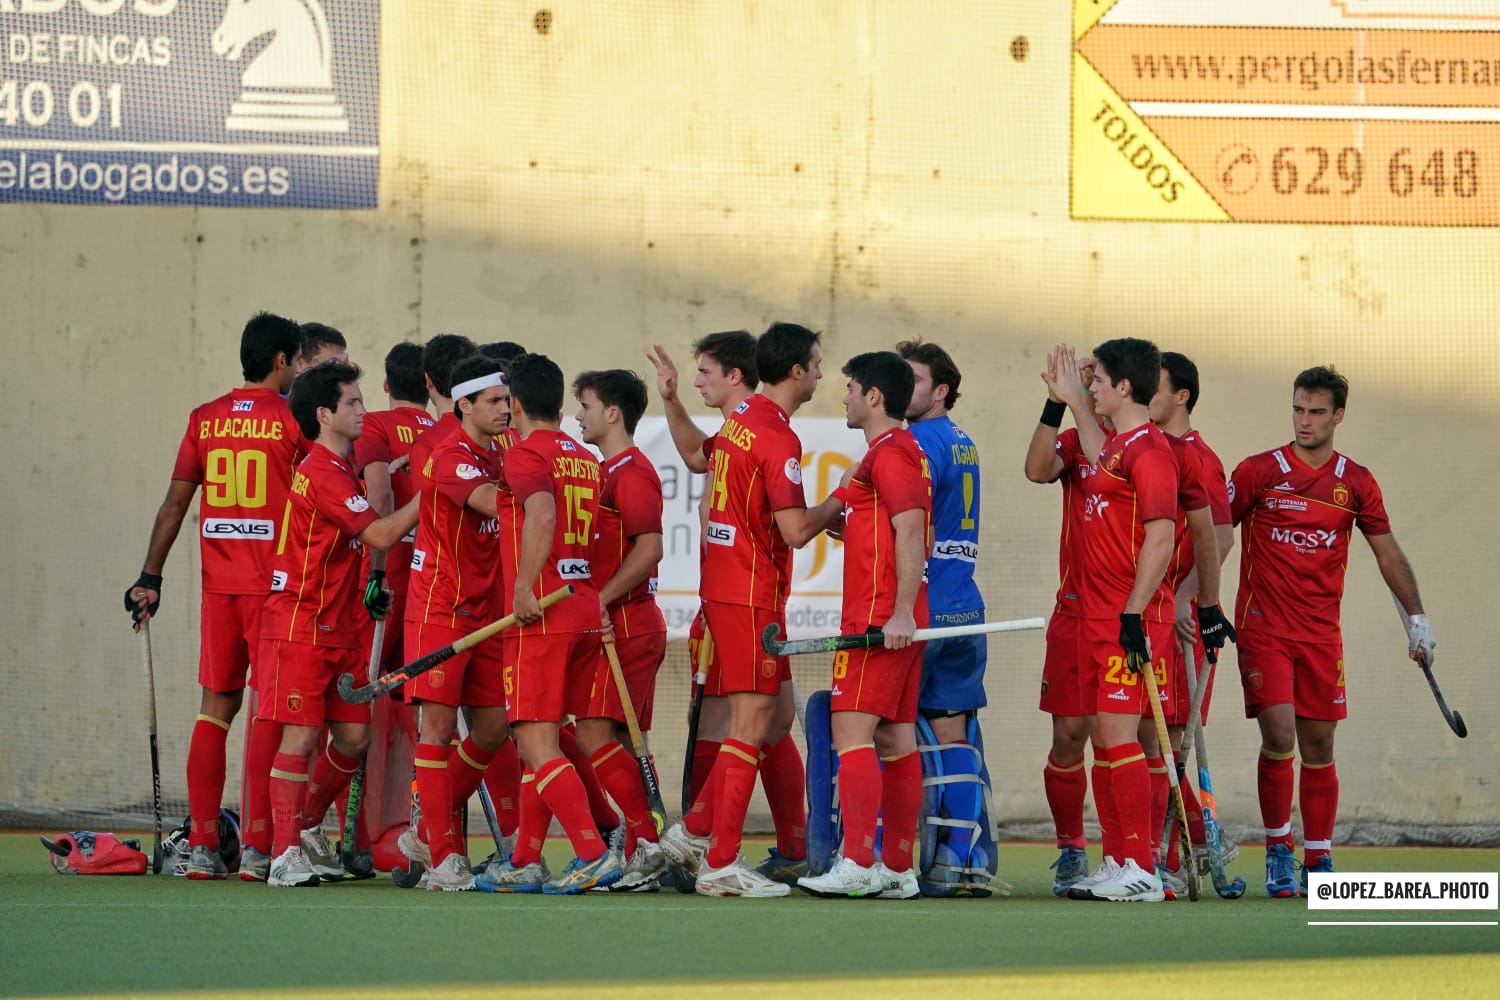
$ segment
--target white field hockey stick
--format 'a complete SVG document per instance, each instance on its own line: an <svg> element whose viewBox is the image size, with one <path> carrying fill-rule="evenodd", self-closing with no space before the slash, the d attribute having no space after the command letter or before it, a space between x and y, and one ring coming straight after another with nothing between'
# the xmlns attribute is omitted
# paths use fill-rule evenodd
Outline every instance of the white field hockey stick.
<svg viewBox="0 0 1500 1000"><path fill-rule="evenodd" d="M773 623L762 631L762 647L767 653L777 656L786 656L869 648L881 645L885 639L883 633L877 629L862 633L797 640L784 640L780 638L780 625ZM991 633L1041 629L1046 627L1046 619L1039 617L1004 621L984 622L967 625L917 629L912 636L912 642L922 642L946 638Z"/></svg>
<svg viewBox="0 0 1500 1000"><path fill-rule="evenodd" d="M152 874L159 874L162 869L162 821L163 809L161 785L153 659L148 617L140 622L141 645L147 692L146 715L149 736L154 822L152 865Z"/></svg>

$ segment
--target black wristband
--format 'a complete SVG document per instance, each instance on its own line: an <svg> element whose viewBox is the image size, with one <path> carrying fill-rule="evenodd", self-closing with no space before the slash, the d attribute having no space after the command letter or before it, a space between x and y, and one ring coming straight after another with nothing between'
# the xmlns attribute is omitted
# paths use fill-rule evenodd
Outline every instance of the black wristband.
<svg viewBox="0 0 1500 1000"><path fill-rule="evenodd" d="M161 575L148 573L143 570L134 586L137 586L161 592L163 579Z"/></svg>
<svg viewBox="0 0 1500 1000"><path fill-rule="evenodd" d="M1066 404L1053 400L1049 398L1045 404L1040 420L1041 425L1057 428L1061 426L1063 417L1068 408Z"/></svg>

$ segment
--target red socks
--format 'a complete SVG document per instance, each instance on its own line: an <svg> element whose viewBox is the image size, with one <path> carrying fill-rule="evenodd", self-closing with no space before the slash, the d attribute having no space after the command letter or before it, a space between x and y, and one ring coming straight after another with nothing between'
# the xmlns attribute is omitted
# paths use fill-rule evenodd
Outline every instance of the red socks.
<svg viewBox="0 0 1500 1000"><path fill-rule="evenodd" d="M191 823L189 841L192 846L203 845L218 850L218 819L226 772L226 743L230 727L228 723L206 714L199 714L193 728L187 761L187 778Z"/></svg>
<svg viewBox="0 0 1500 1000"><path fill-rule="evenodd" d="M329 743L322 754L318 755L306 787L306 795L299 830L320 824L325 813L337 794L347 787L359 765L359 758L350 758L339 752L333 744Z"/></svg>
<svg viewBox="0 0 1500 1000"><path fill-rule="evenodd" d="M695 742L693 752L693 766L689 794L689 802L694 803L699 801L704 787L709 780L716 763L721 744L717 741L700 739Z"/></svg>
<svg viewBox="0 0 1500 1000"><path fill-rule="evenodd" d="M577 857L587 862L598 859L607 848L600 836L589 808L588 796L578 773L573 764L565 758L554 758L537 769L535 781L537 794L557 818L570 839Z"/></svg>
<svg viewBox="0 0 1500 1000"><path fill-rule="evenodd" d="M1148 831L1154 858L1160 856L1162 846L1161 839L1171 791L1166 762L1162 755L1146 758L1149 777L1150 801L1148 824ZM1175 843L1179 838L1173 835L1170 840Z"/></svg>
<svg viewBox="0 0 1500 1000"><path fill-rule="evenodd" d="M658 836L635 758L617 741L612 741L597 750L590 758L590 762L600 782L622 809L632 839L656 843Z"/></svg>
<svg viewBox="0 0 1500 1000"><path fill-rule="evenodd" d="M1112 792L1111 771L1106 751L1095 748L1092 770L1092 785L1096 812L1101 829L1103 855L1119 861L1123 858L1123 843L1120 836L1120 826Z"/></svg>
<svg viewBox="0 0 1500 1000"><path fill-rule="evenodd" d="M722 744L715 743L714 761L708 768L699 792L694 799L688 813L683 816L684 828L695 837L707 837L712 835L721 770L719 759ZM695 783L697 778L697 765L695 764Z"/></svg>
<svg viewBox="0 0 1500 1000"><path fill-rule="evenodd" d="M721 868L733 862L738 855L742 840L744 819L753 790L758 769L757 747L732 739L726 739L721 746L713 780L716 784L712 841L707 857L707 864L713 868Z"/></svg>
<svg viewBox="0 0 1500 1000"><path fill-rule="evenodd" d="M271 720L257 719L252 727L244 771L246 786L244 794L246 816L242 817L241 844L254 848L262 854L271 855L272 839L270 776L274 761L278 753L282 734L282 725Z"/></svg>
<svg viewBox="0 0 1500 1000"><path fill-rule="evenodd" d="M534 773L529 767L522 772L519 797L519 821L517 842L511 856L512 865L519 868L541 859L543 847L553 818L551 809L545 804L537 793Z"/></svg>
<svg viewBox="0 0 1500 1000"><path fill-rule="evenodd" d="M491 796L502 835L509 836L517 831L519 823L522 768L515 739L507 739L498 750L485 773L483 781Z"/></svg>
<svg viewBox="0 0 1500 1000"><path fill-rule="evenodd" d="M273 829L271 857L278 857L290 847L300 847L300 825L308 784L308 761L300 756L277 752L270 773L270 805Z"/></svg>
<svg viewBox="0 0 1500 1000"><path fill-rule="evenodd" d="M913 854L923 797L921 761L918 752L912 752L899 757L883 759L882 794L880 807L883 818L883 834L882 855L884 864L894 872L910 871L914 866Z"/></svg>
<svg viewBox="0 0 1500 1000"><path fill-rule="evenodd" d="M452 750L448 760L448 770L452 789L451 794L455 809L463 810L479 786L497 752L486 751L477 745L470 736Z"/></svg>
<svg viewBox="0 0 1500 1000"><path fill-rule="evenodd" d="M1085 849L1086 845L1084 829L1084 807L1088 781L1082 757L1068 765L1059 764L1050 752L1044 770L1044 789L1055 827L1057 848Z"/></svg>
<svg viewBox="0 0 1500 1000"><path fill-rule="evenodd" d="M805 764L794 741L789 734L774 744L762 744L759 765L761 783L767 799L776 833L777 851L785 859L800 860L806 857L806 809Z"/></svg>
<svg viewBox="0 0 1500 1000"><path fill-rule="evenodd" d="M448 765L451 749L448 744L424 743L417 744L415 752L416 782L421 808L419 835L428 848L433 864L439 866L449 854L454 853L452 788Z"/></svg>
<svg viewBox="0 0 1500 1000"><path fill-rule="evenodd" d="M873 745L866 744L839 752L838 787L841 813L845 832L843 844L845 857L867 869L873 865L876 828L883 788L879 760Z"/></svg>
<svg viewBox="0 0 1500 1000"><path fill-rule="evenodd" d="M1303 825L1304 863L1310 868L1330 852L1338 801L1339 786L1335 763L1331 761L1325 765L1316 765L1302 761L1300 769L1299 801Z"/></svg>
<svg viewBox="0 0 1500 1000"><path fill-rule="evenodd" d="M1117 849L1125 855L1112 855L1119 864L1130 858L1145 871L1152 871L1151 840L1148 828L1150 820L1150 774L1141 745L1133 740L1102 751L1108 774L1109 797L1113 803L1113 811L1118 823L1116 838ZM1096 784L1096 804L1100 797Z"/></svg>
<svg viewBox="0 0 1500 1000"><path fill-rule="evenodd" d="M562 727L559 733L559 747L564 755L574 766L576 776L583 786L593 822L598 830L609 831L620 825L622 819L610 803L587 757L578 746L574 729L570 724Z"/></svg>
<svg viewBox="0 0 1500 1000"><path fill-rule="evenodd" d="M1294 777L1293 768L1293 753L1273 754L1263 747L1258 758L1257 775L1258 794L1266 838L1267 849L1278 843L1292 846L1291 815Z"/></svg>

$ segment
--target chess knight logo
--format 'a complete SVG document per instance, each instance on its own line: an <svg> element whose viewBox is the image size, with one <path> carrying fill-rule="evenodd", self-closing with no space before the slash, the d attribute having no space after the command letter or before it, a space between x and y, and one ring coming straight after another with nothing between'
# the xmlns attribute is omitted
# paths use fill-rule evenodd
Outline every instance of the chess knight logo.
<svg viewBox="0 0 1500 1000"><path fill-rule="evenodd" d="M232 62L238 61L247 47L269 33L273 39L243 68L240 99L235 101L224 125L231 131L315 133L348 133L349 121L334 89L332 75L332 38L320 0L227 0L222 20L211 36L214 53Z"/></svg>

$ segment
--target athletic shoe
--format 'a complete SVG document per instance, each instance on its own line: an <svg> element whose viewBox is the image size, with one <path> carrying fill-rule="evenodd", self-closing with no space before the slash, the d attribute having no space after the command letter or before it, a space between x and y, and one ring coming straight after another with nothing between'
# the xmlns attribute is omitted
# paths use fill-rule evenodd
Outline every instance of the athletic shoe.
<svg viewBox="0 0 1500 1000"><path fill-rule="evenodd" d="M605 844L608 850L619 856L623 856L624 848L627 837L627 828L623 822L613 828L599 830L601 839Z"/></svg>
<svg viewBox="0 0 1500 1000"><path fill-rule="evenodd" d="M1309 873L1313 872L1330 873L1334 872L1331 854L1325 854L1315 863L1311 866L1303 865L1300 880L1301 895L1306 896L1308 892Z"/></svg>
<svg viewBox="0 0 1500 1000"><path fill-rule="evenodd" d="M775 898L790 895L791 887L782 883L775 882L747 867L742 855L729 864L720 868L713 868L704 863L697 874L696 892L701 895L717 897L726 896L736 896L750 898Z"/></svg>
<svg viewBox="0 0 1500 1000"><path fill-rule="evenodd" d="M754 869L761 875L773 881L790 885L795 885L799 879L810 874L806 858L795 860L783 857L777 848L771 847L767 858Z"/></svg>
<svg viewBox="0 0 1500 1000"><path fill-rule="evenodd" d="M878 898L884 891L887 885L876 867L863 867L845 856L828 872L819 876L807 876L797 879L798 887L816 896L828 898Z"/></svg>
<svg viewBox="0 0 1500 1000"><path fill-rule="evenodd" d="M459 853L450 853L437 868L429 869L426 888L431 891L454 892L464 892L475 888L474 877L470 871L468 859Z"/></svg>
<svg viewBox="0 0 1500 1000"><path fill-rule="evenodd" d="M489 869L492 865L504 863L516 846L518 834L514 833L508 836L503 836L499 842L497 851L490 854L482 861L471 867L471 872L476 876Z"/></svg>
<svg viewBox="0 0 1500 1000"><path fill-rule="evenodd" d="M499 893L540 893L543 887L551 878L551 873L544 859L518 868L507 858L486 868L484 872L474 877L474 888L482 892Z"/></svg>
<svg viewBox="0 0 1500 1000"><path fill-rule="evenodd" d="M1226 833L1220 828L1220 853L1225 869L1239 856L1239 845ZM1206 845L1195 845L1193 852L1195 862L1201 877L1207 878L1211 875L1210 848Z"/></svg>
<svg viewBox="0 0 1500 1000"><path fill-rule="evenodd" d="M191 848L190 856L184 866L184 875L191 880L223 880L228 878L228 870L217 850L203 845L196 845Z"/></svg>
<svg viewBox="0 0 1500 1000"><path fill-rule="evenodd" d="M1058 858L1050 866L1055 872L1052 892L1059 897L1066 897L1070 888L1089 876L1086 850L1068 847L1063 848Z"/></svg>
<svg viewBox="0 0 1500 1000"><path fill-rule="evenodd" d="M238 875L241 880L249 882L267 882L271 860L269 856L262 853L253 847L247 846L242 848Z"/></svg>
<svg viewBox="0 0 1500 1000"><path fill-rule="evenodd" d="M303 850L314 871L325 881L339 881L347 876L337 850L318 826L300 831L300 839Z"/></svg>
<svg viewBox="0 0 1500 1000"><path fill-rule="evenodd" d="M348 860L344 867L348 877L354 880L365 880L373 878L376 873L371 850L365 849L354 853L345 857L341 854L341 861Z"/></svg>
<svg viewBox="0 0 1500 1000"><path fill-rule="evenodd" d="M662 876L667 872L668 862L659 844L638 839L635 850L624 867L623 877L607 887L610 892L655 892L659 890Z"/></svg>
<svg viewBox="0 0 1500 1000"><path fill-rule="evenodd" d="M271 862L267 882L269 886L284 887L315 887L321 881L300 846L287 848L283 853Z"/></svg>
<svg viewBox="0 0 1500 1000"><path fill-rule="evenodd" d="M1114 877L1097 882L1091 889L1094 898L1115 901L1161 902L1165 899L1161 879L1153 872L1148 872L1140 868L1133 859L1127 859Z"/></svg>
<svg viewBox="0 0 1500 1000"><path fill-rule="evenodd" d="M619 881L624 876L624 868L614 850L607 850L597 858L590 861L575 858L560 876L544 883L541 890L545 895L573 895L580 894L597 886L609 886Z"/></svg>
<svg viewBox="0 0 1500 1000"><path fill-rule="evenodd" d="M1298 882L1296 870L1299 866L1293 854L1290 846L1284 843L1277 843L1267 848L1265 867L1265 886L1267 894L1274 898L1294 898L1298 896Z"/></svg>
<svg viewBox="0 0 1500 1000"><path fill-rule="evenodd" d="M1161 882L1163 892L1167 901L1175 901L1182 895L1187 894L1187 879L1180 868L1175 870L1167 868L1163 865L1157 865L1156 873Z"/></svg>
<svg viewBox="0 0 1500 1000"><path fill-rule="evenodd" d="M711 838L695 836L687 831L683 823L679 822L669 827L660 837L659 845L668 858L680 864L688 873L696 876L700 871L707 869L706 857Z"/></svg>
<svg viewBox="0 0 1500 1000"><path fill-rule="evenodd" d="M884 887L878 897L884 899L909 899L917 897L921 892L916 874L911 868L898 873L881 862L877 862L876 871Z"/></svg>
<svg viewBox="0 0 1500 1000"><path fill-rule="evenodd" d="M433 867L429 850L427 845L421 841L416 826L412 825L402 832L398 839L398 847L403 855L408 859L421 864L429 870Z"/></svg>
<svg viewBox="0 0 1500 1000"><path fill-rule="evenodd" d="M1093 900L1097 899L1093 892L1093 888L1099 883L1116 877L1122 869L1113 857L1105 856L1100 865L1094 872L1074 883L1067 891L1067 898L1075 900Z"/></svg>

